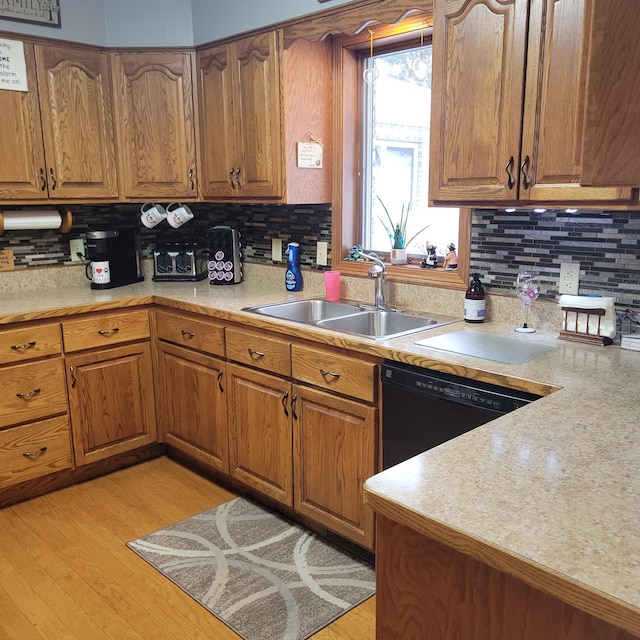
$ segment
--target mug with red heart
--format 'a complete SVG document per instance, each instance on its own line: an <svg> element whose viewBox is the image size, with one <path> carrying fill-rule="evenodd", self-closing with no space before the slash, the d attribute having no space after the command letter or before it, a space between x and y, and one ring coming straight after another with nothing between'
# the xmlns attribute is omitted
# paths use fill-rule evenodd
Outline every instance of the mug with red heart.
<svg viewBox="0 0 640 640"><path fill-rule="evenodd" d="M98 284L107 284L111 282L109 261L95 261L91 263L91 279L93 283Z"/></svg>

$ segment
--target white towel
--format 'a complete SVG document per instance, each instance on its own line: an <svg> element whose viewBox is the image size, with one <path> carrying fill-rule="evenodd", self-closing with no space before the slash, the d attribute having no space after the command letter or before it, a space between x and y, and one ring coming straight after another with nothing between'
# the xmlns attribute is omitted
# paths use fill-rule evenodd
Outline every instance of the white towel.
<svg viewBox="0 0 640 640"><path fill-rule="evenodd" d="M594 297L567 295L560 295L558 306L563 307L568 307L588 310L593 309L605 309L605 315L600 317L600 328L598 332L598 316L592 316L587 324L588 317L587 313L566 312L563 321L562 329L571 332L576 332L576 315L577 317L577 333L589 335L598 335L610 338L614 338L616 334L615 298L607 297Z"/></svg>

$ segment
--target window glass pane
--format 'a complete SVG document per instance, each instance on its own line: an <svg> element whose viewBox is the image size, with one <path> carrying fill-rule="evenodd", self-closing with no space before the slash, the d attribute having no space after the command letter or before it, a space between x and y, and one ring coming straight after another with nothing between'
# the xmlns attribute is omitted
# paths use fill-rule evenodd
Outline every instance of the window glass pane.
<svg viewBox="0 0 640 640"><path fill-rule="evenodd" d="M429 146L431 90L431 45L380 54L365 58L366 78L376 77L370 85L362 79L366 94L363 137L363 244L367 249L383 253L391 250L394 238L389 236L403 220L404 241L410 254L425 255L427 243L436 246L438 255L445 255L450 242L458 245L459 209L433 208L428 205Z"/></svg>

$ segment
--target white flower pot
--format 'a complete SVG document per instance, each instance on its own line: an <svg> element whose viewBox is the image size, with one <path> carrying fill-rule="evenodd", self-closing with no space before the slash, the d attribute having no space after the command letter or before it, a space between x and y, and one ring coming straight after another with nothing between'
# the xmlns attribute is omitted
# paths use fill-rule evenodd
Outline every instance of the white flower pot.
<svg viewBox="0 0 640 640"><path fill-rule="evenodd" d="M399 265L402 264L407 264L407 249L399 249L391 248L391 264Z"/></svg>

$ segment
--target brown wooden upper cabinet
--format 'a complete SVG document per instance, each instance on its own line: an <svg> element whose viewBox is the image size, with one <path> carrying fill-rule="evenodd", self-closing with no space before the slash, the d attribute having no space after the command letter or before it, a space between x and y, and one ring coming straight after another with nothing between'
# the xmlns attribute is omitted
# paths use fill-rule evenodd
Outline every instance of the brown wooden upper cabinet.
<svg viewBox="0 0 640 640"><path fill-rule="evenodd" d="M192 75L192 54L188 52L156 52L144 51L113 54L114 85L115 89L121 172L121 196L128 199L163 198L172 200L195 199L197 195L194 102Z"/></svg>
<svg viewBox="0 0 640 640"><path fill-rule="evenodd" d="M105 53L84 47L35 45L24 43L28 88L27 92L0 90L0 185L0 200L83 199L114 199L117 195L117 182L113 111L109 59Z"/></svg>
<svg viewBox="0 0 640 640"><path fill-rule="evenodd" d="M589 188L581 186L585 91L593 2L588 0L441 0L434 3L433 74L430 199L437 203L502 203L509 201L520 204L544 202L586 203L631 201L632 189L612 188Z"/></svg>
<svg viewBox="0 0 640 640"><path fill-rule="evenodd" d="M593 11L590 35L591 45L587 78L587 101L585 117L582 184L612 186L640 186L640 178L640 75L640 13L637 0L591 0Z"/></svg>
<svg viewBox="0 0 640 640"><path fill-rule="evenodd" d="M201 155L201 194L204 199L239 199L302 203L330 201L330 175L328 146L324 151L324 166L320 168L302 168L297 165L297 142L310 142L316 138L329 143L331 116L331 55L328 43L311 44L300 40L284 51L281 31L273 31L197 51L197 60Z"/></svg>

